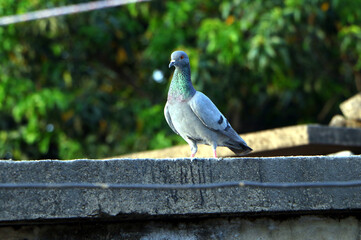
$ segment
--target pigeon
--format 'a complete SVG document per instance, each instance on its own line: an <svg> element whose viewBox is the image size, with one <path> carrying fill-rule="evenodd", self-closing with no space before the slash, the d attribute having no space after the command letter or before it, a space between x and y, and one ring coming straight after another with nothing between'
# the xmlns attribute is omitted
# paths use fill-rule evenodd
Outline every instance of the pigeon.
<svg viewBox="0 0 361 240"><path fill-rule="evenodd" d="M210 145L213 150L213 156L217 158L216 148L219 146L227 147L237 155L244 155L248 153L252 150L231 126L229 122L208 97L201 92L195 90L192 84L190 67L188 55L183 51L176 51L171 54L170 69L173 65L175 69L169 88L167 100L164 110L165 119L172 130L179 135L189 144L191 151L191 157L193 158L197 151L197 144L203 144Z"/></svg>

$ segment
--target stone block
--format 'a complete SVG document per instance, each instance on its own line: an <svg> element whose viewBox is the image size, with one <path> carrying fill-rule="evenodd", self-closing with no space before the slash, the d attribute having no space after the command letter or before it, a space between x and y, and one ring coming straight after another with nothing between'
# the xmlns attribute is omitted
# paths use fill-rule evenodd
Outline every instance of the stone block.
<svg viewBox="0 0 361 240"><path fill-rule="evenodd" d="M361 121L361 93L359 93L354 96L340 104L340 108L343 114L347 119L351 119Z"/></svg>
<svg viewBox="0 0 361 240"><path fill-rule="evenodd" d="M343 116L341 115L335 115L331 120L329 125L331 126L338 127L346 127L357 128L361 128L361 121L352 119L347 119Z"/></svg>

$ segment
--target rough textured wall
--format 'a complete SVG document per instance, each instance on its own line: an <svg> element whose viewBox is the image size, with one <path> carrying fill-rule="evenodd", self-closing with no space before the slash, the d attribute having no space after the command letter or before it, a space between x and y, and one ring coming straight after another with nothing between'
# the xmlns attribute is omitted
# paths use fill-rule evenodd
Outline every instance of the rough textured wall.
<svg viewBox="0 0 361 240"><path fill-rule="evenodd" d="M360 222L357 217L361 208L361 186L347 188L320 188L282 189L242 188L167 190L120 190L98 189L0 189L0 239L235 239L360 239ZM360 179L361 165L361 156L338 157L334 156L246 158L212 159L141 159L85 160L58 161L54 160L38 161L0 161L0 183L42 182L47 183L77 182L184 184L211 183L248 180L264 182L289 182L344 181Z"/></svg>
<svg viewBox="0 0 361 240"><path fill-rule="evenodd" d="M2 239L55 240L72 239L103 240L131 239L154 240L193 240L202 239L207 240L211 239L242 240L302 240L306 239L349 240L356 240L360 239L360 221L353 217L349 217L340 219L315 216L303 216L289 219L275 220L268 218L248 219L244 219L236 217L222 218L215 218L191 220L146 221L141 221L117 223L89 223L62 225L47 225L12 227L0 227L0 235Z"/></svg>

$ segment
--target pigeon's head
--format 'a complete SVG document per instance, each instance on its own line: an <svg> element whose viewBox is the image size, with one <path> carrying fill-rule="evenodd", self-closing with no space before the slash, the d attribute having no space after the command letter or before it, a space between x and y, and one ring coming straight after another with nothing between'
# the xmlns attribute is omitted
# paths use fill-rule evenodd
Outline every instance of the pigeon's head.
<svg viewBox="0 0 361 240"><path fill-rule="evenodd" d="M171 60L169 66L170 69L173 66L177 67L181 67L181 68L189 65L189 59L187 55L184 51L176 51L171 54Z"/></svg>

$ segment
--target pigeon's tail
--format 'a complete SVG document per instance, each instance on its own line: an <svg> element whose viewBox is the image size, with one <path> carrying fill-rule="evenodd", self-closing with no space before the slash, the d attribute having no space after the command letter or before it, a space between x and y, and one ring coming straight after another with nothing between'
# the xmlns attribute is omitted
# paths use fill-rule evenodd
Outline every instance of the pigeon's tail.
<svg viewBox="0 0 361 240"><path fill-rule="evenodd" d="M247 146L248 145L243 145L242 142L238 148L237 148L233 146L226 146L237 155L240 156L245 155L251 152L253 149Z"/></svg>

